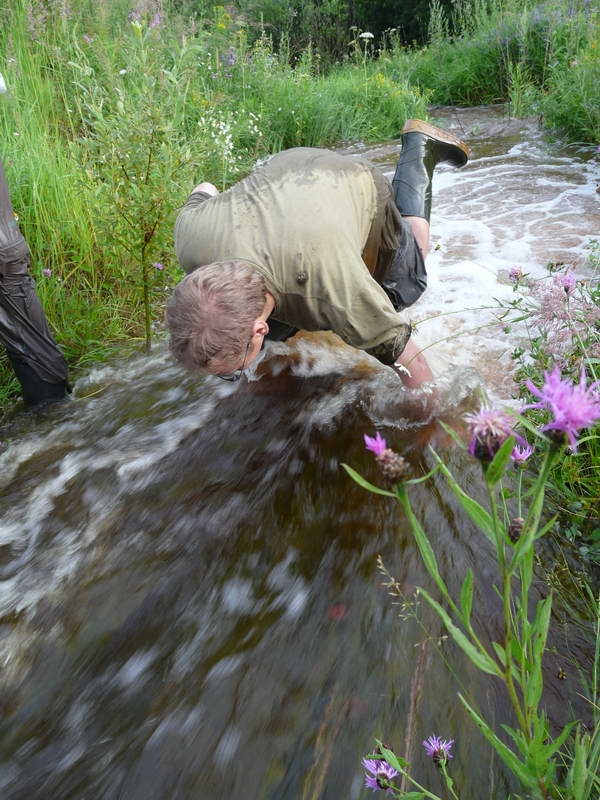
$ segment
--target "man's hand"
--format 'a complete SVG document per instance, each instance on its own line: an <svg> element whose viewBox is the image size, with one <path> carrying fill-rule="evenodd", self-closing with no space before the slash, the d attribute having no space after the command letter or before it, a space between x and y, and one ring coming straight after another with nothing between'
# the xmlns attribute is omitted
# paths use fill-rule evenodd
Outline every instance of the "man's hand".
<svg viewBox="0 0 600 800"><path fill-rule="evenodd" d="M417 348L411 338L408 342L403 352L394 364L394 368L406 387L411 389L418 388L425 383L433 381L433 374L425 357Z"/></svg>

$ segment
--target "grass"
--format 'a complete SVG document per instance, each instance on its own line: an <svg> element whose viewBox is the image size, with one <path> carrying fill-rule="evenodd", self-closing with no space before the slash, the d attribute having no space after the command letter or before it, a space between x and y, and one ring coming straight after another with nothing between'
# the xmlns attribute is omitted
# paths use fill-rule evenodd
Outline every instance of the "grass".
<svg viewBox="0 0 600 800"><path fill-rule="evenodd" d="M569 3L552 1L534 6L515 2L484 4L475 0L459 0L449 18L434 1L429 46L411 52L402 47L391 48L391 58L408 77L411 83L428 90L434 103L467 105L510 101L518 114L535 113L542 115L545 124L573 141L595 143L600 140L600 101L596 89L600 68L599 34L600 11L587 0L575 0Z"/></svg>

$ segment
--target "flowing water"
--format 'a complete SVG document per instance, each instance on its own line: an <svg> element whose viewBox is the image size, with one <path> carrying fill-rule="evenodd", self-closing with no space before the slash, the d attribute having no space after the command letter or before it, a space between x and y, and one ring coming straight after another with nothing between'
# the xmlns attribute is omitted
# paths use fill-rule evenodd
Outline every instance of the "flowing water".
<svg viewBox="0 0 600 800"><path fill-rule="evenodd" d="M414 774L434 791L441 791L439 777L419 745L431 732L456 740L451 770L464 798L507 798L511 781L461 710L456 692L463 691L497 722L511 721L501 687L477 674L455 649L414 591L428 582L404 518L391 499L368 494L350 480L339 464L347 462L377 483L375 463L362 446L362 433L380 429L418 476L431 461L427 444L440 448L459 477L479 494L478 468L442 437L435 416L456 423L480 385L496 398L510 398L510 351L524 334L515 329L507 337L488 325L490 297L512 298L507 272L514 264L540 276L547 261L569 260L583 269L585 242L600 229L596 189L600 174L598 159L588 150L548 144L532 123L508 121L500 108L440 112L437 117L469 140L474 158L461 172L442 167L436 174L430 288L409 316L419 322L417 338L441 378L435 415L430 400L406 396L392 372L325 335L272 346L253 374L238 384L191 378L170 362L163 343L153 356L104 365L76 384L76 401L37 417L18 414L0 435L8 443L1 457L0 582L1 683L0 793L7 800L344 800L366 797L359 761L379 736L411 761ZM435 478L411 491L415 510L429 532L448 584L457 592L468 567L476 572L475 624L485 639L500 635L493 567L486 544L464 517L441 480ZM576 660L586 660L586 634L557 615L553 625L554 654L548 662L547 706L557 724L576 714ZM398 142L375 148L354 148L348 153L366 153L391 175ZM377 565L378 554L398 584L393 598ZM569 679L554 678L560 666Z"/></svg>

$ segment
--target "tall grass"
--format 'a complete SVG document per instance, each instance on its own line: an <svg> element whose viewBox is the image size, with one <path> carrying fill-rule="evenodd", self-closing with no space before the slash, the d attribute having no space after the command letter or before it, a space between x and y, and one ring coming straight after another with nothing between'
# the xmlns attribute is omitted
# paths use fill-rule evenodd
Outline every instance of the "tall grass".
<svg viewBox="0 0 600 800"><path fill-rule="evenodd" d="M432 92L432 102L447 104L474 104L510 101L514 115L537 113L542 115L546 125L557 129L573 140L593 143L600 140L600 98L597 89L600 72L600 42L599 37L600 9L588 0L574 0L569 3L551 0L542 4L532 5L516 0L505 2L486 2L482 0L458 0L449 12L437 2L433 2L429 28L430 46L414 51L399 47L392 56L411 82Z"/></svg>

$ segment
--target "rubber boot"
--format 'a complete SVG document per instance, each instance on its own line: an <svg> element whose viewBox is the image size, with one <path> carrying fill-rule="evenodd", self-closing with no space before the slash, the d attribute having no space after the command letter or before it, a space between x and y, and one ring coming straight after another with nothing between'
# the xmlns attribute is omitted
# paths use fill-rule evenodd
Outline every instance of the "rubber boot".
<svg viewBox="0 0 600 800"><path fill-rule="evenodd" d="M64 401L68 399L70 387L67 381L52 383L45 381L22 359L15 354L7 351L16 376L20 382L24 404L26 408Z"/></svg>
<svg viewBox="0 0 600 800"><path fill-rule="evenodd" d="M460 139L445 131L418 119L410 119L404 125L401 136L402 142L402 149L393 180L393 185L395 204L403 216L412 216L424 218L428 223L430 218L432 195L432 176L437 163L446 162L460 168L468 162L469 149Z"/></svg>

